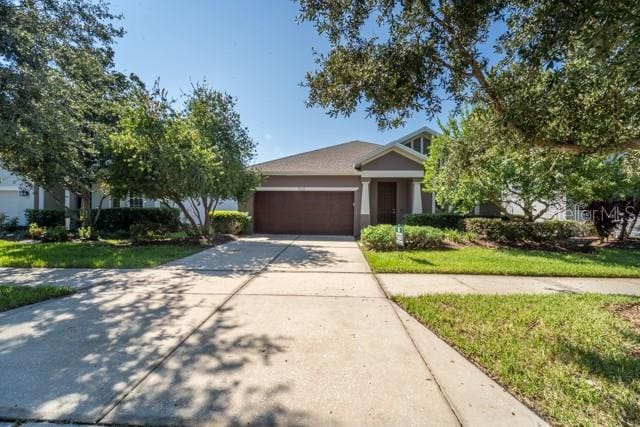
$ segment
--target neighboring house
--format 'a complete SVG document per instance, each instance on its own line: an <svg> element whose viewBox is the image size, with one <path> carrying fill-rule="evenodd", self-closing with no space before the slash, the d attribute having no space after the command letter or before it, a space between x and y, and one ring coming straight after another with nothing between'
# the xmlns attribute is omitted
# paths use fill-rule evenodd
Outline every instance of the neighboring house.
<svg viewBox="0 0 640 427"><path fill-rule="evenodd" d="M0 169L0 212L11 218L17 217L22 225L25 221L24 212L27 209L34 208L38 202L38 196L31 185L18 177L3 169Z"/></svg>
<svg viewBox="0 0 640 427"><path fill-rule="evenodd" d="M25 209L40 209L63 210L65 205L71 209L79 209L81 199L74 194L61 188L52 192L45 191L42 187L35 186L6 170L0 168L0 213L4 213L10 218L17 217L21 225L26 225ZM147 199L133 195L127 198L119 200L108 197L103 198L103 194L98 190L92 193L91 202L92 208L98 208L102 199L102 208L133 207L143 207L147 208L160 207L161 203L156 200ZM217 210L237 210L237 202L230 200L219 203Z"/></svg>
<svg viewBox="0 0 640 427"><path fill-rule="evenodd" d="M359 235L361 229L369 225L400 223L407 213L433 213L439 211L432 193L422 191L423 165L432 137L438 134L426 126L398 140L382 145L359 141L349 142L254 165L264 176L264 181L247 204L247 208L253 219L252 230L257 233L324 234ZM478 205L474 212L480 215L499 215L498 209L490 205Z"/></svg>

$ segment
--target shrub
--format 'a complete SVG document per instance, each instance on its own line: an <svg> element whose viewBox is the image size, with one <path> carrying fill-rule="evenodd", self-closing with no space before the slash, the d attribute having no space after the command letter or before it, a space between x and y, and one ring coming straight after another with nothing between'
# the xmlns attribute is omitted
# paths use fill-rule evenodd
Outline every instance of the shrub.
<svg viewBox="0 0 640 427"><path fill-rule="evenodd" d="M98 219L95 224L96 230L103 232L129 232L132 225L144 224L159 225L167 231L177 231L180 226L180 217L178 209L168 208L111 208L101 210ZM93 210L93 216L97 214L97 210Z"/></svg>
<svg viewBox="0 0 640 427"><path fill-rule="evenodd" d="M4 219L0 218L0 231L13 232L18 230L22 228L19 223L19 218L16 217L8 218L7 219L6 215Z"/></svg>
<svg viewBox="0 0 640 427"><path fill-rule="evenodd" d="M377 225L365 227L361 232L360 241L368 249L378 250L381 251L395 249L395 234L394 227L390 225Z"/></svg>
<svg viewBox="0 0 640 427"><path fill-rule="evenodd" d="M565 240L571 237L584 236L589 234L591 230L588 225L575 221L553 220L538 222L525 222L521 220L509 220L493 218L468 218L464 220L464 229L473 233L486 240L503 243L512 242L525 242L548 243Z"/></svg>
<svg viewBox="0 0 640 427"><path fill-rule="evenodd" d="M64 226L65 222L65 213L63 210L59 210L45 209L41 210L35 209L27 209L25 213L28 224L35 223L42 227L47 227Z"/></svg>
<svg viewBox="0 0 640 427"><path fill-rule="evenodd" d="M246 212L219 210L221 211L214 211L212 215L212 225L215 232L229 234L240 234L247 231L251 218Z"/></svg>
<svg viewBox="0 0 640 427"><path fill-rule="evenodd" d="M143 243L161 240L166 238L167 230L162 224L152 223L142 223L138 224L132 224L129 229L131 241L135 244Z"/></svg>
<svg viewBox="0 0 640 427"><path fill-rule="evenodd" d="M99 236L97 230L93 227L80 227L78 230L78 237L82 240L97 240Z"/></svg>
<svg viewBox="0 0 640 427"><path fill-rule="evenodd" d="M472 233L449 229L441 229L433 227L421 226L405 226L405 249L414 250L429 249L447 246L448 243L468 243L476 239ZM361 231L361 242L366 248L381 251L395 249L395 226L391 225L377 225L367 227Z"/></svg>
<svg viewBox="0 0 640 427"><path fill-rule="evenodd" d="M67 231L64 226L59 225L52 227L46 228L42 237L42 240L48 242L65 242L69 240L69 236Z"/></svg>
<svg viewBox="0 0 640 427"><path fill-rule="evenodd" d="M40 227L38 224L34 223L30 223L28 227L27 234L28 234L30 238L38 240L42 238L44 234L46 229L44 227Z"/></svg>
<svg viewBox="0 0 640 427"><path fill-rule="evenodd" d="M436 213L434 214L426 213L420 214L406 214L403 220L403 224L415 226L426 226L438 228L455 229L461 229L461 222L464 218L463 215L448 213Z"/></svg>

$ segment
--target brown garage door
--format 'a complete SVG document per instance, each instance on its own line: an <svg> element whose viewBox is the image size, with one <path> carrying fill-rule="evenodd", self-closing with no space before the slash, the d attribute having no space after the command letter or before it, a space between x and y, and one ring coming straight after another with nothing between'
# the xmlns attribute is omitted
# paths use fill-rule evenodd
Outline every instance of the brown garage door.
<svg viewBox="0 0 640 427"><path fill-rule="evenodd" d="M336 234L353 235L354 192L324 192L268 191L261 191L255 193L254 202L254 231L258 233L309 234Z"/></svg>

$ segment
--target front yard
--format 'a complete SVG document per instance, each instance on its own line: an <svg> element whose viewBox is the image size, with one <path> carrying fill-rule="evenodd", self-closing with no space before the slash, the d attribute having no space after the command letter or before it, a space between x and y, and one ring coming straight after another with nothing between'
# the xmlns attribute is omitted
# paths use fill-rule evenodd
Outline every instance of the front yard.
<svg viewBox="0 0 640 427"><path fill-rule="evenodd" d="M69 295L73 293L72 288L63 287L41 286L34 287L20 286L0 285L0 312L25 305L31 304L45 300Z"/></svg>
<svg viewBox="0 0 640 427"><path fill-rule="evenodd" d="M555 252L536 250L514 249L498 249L479 247L462 247L454 249L399 251L378 251L364 250L365 255L373 271L377 273L439 273L554 276L597 277L640 277L640 250L601 248L592 253L566 252Z"/></svg>
<svg viewBox="0 0 640 427"><path fill-rule="evenodd" d="M488 373L548 420L557 425L640 425L640 298L585 294L581 295L527 295L493 296L471 295L439 295L415 297L396 297L395 300L411 314Z"/></svg>
<svg viewBox="0 0 640 427"><path fill-rule="evenodd" d="M75 242L53 243L20 243L0 240L0 267L49 267L72 268L135 268L154 267L169 261L187 256L202 250L202 246L196 245L165 243L142 245L138 246L116 242Z"/></svg>

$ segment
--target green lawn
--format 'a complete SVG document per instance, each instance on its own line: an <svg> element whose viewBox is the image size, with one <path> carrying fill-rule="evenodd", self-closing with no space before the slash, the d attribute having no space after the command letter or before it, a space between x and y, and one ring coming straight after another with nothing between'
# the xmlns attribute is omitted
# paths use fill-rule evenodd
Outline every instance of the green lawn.
<svg viewBox="0 0 640 427"><path fill-rule="evenodd" d="M90 242L42 243L26 244L4 241L0 240L0 267L54 267L71 268L132 268L153 267L174 259L181 258L202 250L200 246L161 244L154 245L132 246L102 242Z"/></svg>
<svg viewBox="0 0 640 427"><path fill-rule="evenodd" d="M599 249L594 253L564 253L517 249L496 249L476 247L466 247L458 249L416 251L386 252L365 251L365 255L373 271L379 273L457 273L511 275L604 277L640 277L640 250L606 249Z"/></svg>
<svg viewBox="0 0 640 427"><path fill-rule="evenodd" d="M580 295L519 295L499 296L465 295L439 295L415 297L396 297L395 300L416 318L479 365L516 395L555 425L640 425L640 329L610 311L612 307L634 303L638 314L640 298L585 294Z"/></svg>
<svg viewBox="0 0 640 427"><path fill-rule="evenodd" d="M0 285L0 312L21 306L30 304L49 299L68 295L73 293L72 288L64 287L40 286L36 287L18 286Z"/></svg>

